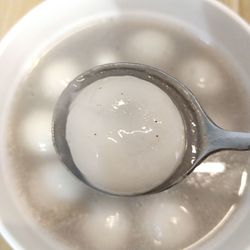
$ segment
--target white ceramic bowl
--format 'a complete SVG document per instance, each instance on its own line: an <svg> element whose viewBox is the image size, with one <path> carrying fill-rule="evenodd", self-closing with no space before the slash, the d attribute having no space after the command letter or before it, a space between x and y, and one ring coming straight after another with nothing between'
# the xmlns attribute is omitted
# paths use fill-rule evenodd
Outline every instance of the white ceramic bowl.
<svg viewBox="0 0 250 250"><path fill-rule="evenodd" d="M165 16L184 23L189 28L196 32L199 37L208 43L213 43L231 56L238 64L245 76L250 80L250 29L248 25L227 8L212 0L109 0L51 0L42 3L22 19L7 35L1 42L0 47L0 123L1 134L3 131L2 126L9 100L20 80L35 63L37 58L57 42L73 31L80 28L82 24L106 15L130 12L147 12ZM57 246L43 233L27 223L11 197L4 178L4 167L5 163L3 150L0 150L0 230L5 238L14 249L39 250L63 249L63 246ZM237 249L250 250L250 188L248 187L243 203L224 228L210 240L195 249L233 250Z"/></svg>

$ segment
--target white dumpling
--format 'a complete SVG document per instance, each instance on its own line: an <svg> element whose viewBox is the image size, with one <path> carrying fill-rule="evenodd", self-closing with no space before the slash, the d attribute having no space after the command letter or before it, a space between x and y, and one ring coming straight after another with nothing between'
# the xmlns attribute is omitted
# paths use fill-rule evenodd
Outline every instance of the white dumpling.
<svg viewBox="0 0 250 250"><path fill-rule="evenodd" d="M177 108L168 95L159 88L148 82L131 76L124 77L111 77L103 79L91 84L82 91L72 103L66 126L66 136L74 161L80 170L91 183L101 189L112 192L122 194L128 194L147 191L160 184L170 176L179 164L182 158L185 146L185 132L183 122L180 114Z"/></svg>
<svg viewBox="0 0 250 250"><path fill-rule="evenodd" d="M142 210L139 216L142 221L139 221L141 228L142 236L145 242L149 244L148 249L179 249L185 246L185 242L189 244L190 237L194 236L196 231L194 220L193 216L189 212L187 208L176 201L172 199L164 199L160 198L159 200L149 201L144 205Z"/></svg>
<svg viewBox="0 0 250 250"><path fill-rule="evenodd" d="M164 63L165 65L170 62L173 58L176 50L174 42L165 32L161 32L156 30L147 29L143 30L140 30L128 37L127 44L125 43L124 45L126 49L126 53L132 57L133 61L145 64L148 64L152 66L159 66L160 62Z"/></svg>
<svg viewBox="0 0 250 250"><path fill-rule="evenodd" d="M130 237L131 227L131 219L128 212L126 207L122 206L114 201L108 202L98 202L92 205L88 214L83 217L81 228L83 236L86 241L93 249L98 250L117 250L126 249L126 246Z"/></svg>
<svg viewBox="0 0 250 250"><path fill-rule="evenodd" d="M30 113L29 113L24 117L23 118L19 128L19 134L23 147L30 151L34 153L45 154L54 154L54 149L52 139L51 129L52 121L52 112L50 112L46 110L37 110L39 111L34 111Z"/></svg>
<svg viewBox="0 0 250 250"><path fill-rule="evenodd" d="M190 58L186 60L184 59L177 73L177 78L189 87L193 92L199 96L201 95L205 96L210 95L214 95L222 93L224 88L226 88L226 86L221 73L218 68L216 68L214 64L210 61L206 59L201 57L195 58Z"/></svg>
<svg viewBox="0 0 250 250"><path fill-rule="evenodd" d="M87 192L86 186L77 179L73 174L68 171L64 165L60 162L55 160L50 163L38 166L33 166L37 169L35 169L30 182L30 191L32 195L34 202L43 207L48 209L56 207L65 206L69 206L79 201L86 196Z"/></svg>
<svg viewBox="0 0 250 250"><path fill-rule="evenodd" d="M98 53L94 54L94 59L93 61L95 66L104 64L111 63L119 62L119 60L116 52L111 50L105 49L102 50L104 51L98 51Z"/></svg>
<svg viewBox="0 0 250 250"><path fill-rule="evenodd" d="M41 78L40 82L42 91L42 93L45 97L50 99L54 101L58 100L57 99L68 84L80 74L82 73L80 65L79 65L74 61L68 58L58 58L58 59L51 62L47 64L43 72L41 72Z"/></svg>

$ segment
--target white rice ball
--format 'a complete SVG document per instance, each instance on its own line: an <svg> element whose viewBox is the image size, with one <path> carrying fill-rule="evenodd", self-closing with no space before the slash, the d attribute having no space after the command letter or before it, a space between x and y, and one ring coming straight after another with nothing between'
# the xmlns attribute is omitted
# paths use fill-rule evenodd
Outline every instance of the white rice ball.
<svg viewBox="0 0 250 250"><path fill-rule="evenodd" d="M176 50L174 42L166 33L155 30L147 29L145 30L140 30L133 35L128 38L127 44L125 44L126 48L126 53L128 53L135 62L147 64L154 66L158 66L161 61L165 64L169 63L173 58Z"/></svg>
<svg viewBox="0 0 250 250"><path fill-rule="evenodd" d="M116 53L114 53L116 52L111 50L105 49L102 50L104 51L100 51L94 55L94 65L100 65L104 64L111 63L119 62L119 59Z"/></svg>
<svg viewBox="0 0 250 250"><path fill-rule="evenodd" d="M179 203L171 199L162 199L152 201L148 202L143 208L140 215L141 221L141 227L142 233L145 238L145 242L149 243L148 249L179 249L183 247L190 239L195 233L195 225L193 216L189 212L187 208Z"/></svg>
<svg viewBox="0 0 250 250"><path fill-rule="evenodd" d="M174 171L180 164L185 147L185 131L181 115L177 108L168 95L164 93L161 89L146 81L130 76L122 77L109 77L95 82L84 89L77 97L72 104L67 121L66 132L66 136L73 159L75 163L88 180L94 185L99 188L113 193L124 194L138 193L147 191L164 182Z"/></svg>
<svg viewBox="0 0 250 250"><path fill-rule="evenodd" d="M82 73L82 67L81 67L74 61L68 58L58 58L58 59L52 62L48 63L46 67L42 73L41 74L41 86L42 92L46 98L48 98L54 101L58 100L57 99L68 84L80 74Z"/></svg>
<svg viewBox="0 0 250 250"><path fill-rule="evenodd" d="M184 60L180 67L179 71L177 73L177 78L185 84L198 96L203 95L203 96L221 94L226 87L223 77L221 73L217 67L211 62L201 57L196 58L189 58L188 60Z"/></svg>
<svg viewBox="0 0 250 250"><path fill-rule="evenodd" d="M52 121L52 113L46 110L39 110L37 111L33 111L32 113L28 113L23 119L20 125L19 135L23 146L24 147L28 150L34 153L45 154L54 154L54 149L52 139L51 129Z"/></svg>
<svg viewBox="0 0 250 250"><path fill-rule="evenodd" d="M129 215L126 207L120 205L115 202L109 201L111 202L97 202L90 208L90 212L84 217L84 221L82 221L82 232L86 240L91 247L96 250L115 250L126 249L126 245L129 239L131 228L131 223Z"/></svg>
<svg viewBox="0 0 250 250"><path fill-rule="evenodd" d="M86 196L87 191L87 187L73 176L60 161L53 161L53 162L39 166L34 170L32 178L31 177L30 187L32 198L36 203L43 207L48 208L53 208L63 206L69 206L79 201Z"/></svg>

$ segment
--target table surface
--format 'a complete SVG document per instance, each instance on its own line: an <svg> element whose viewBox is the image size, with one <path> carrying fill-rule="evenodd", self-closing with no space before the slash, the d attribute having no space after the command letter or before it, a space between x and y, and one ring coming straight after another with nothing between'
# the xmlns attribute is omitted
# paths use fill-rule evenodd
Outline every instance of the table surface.
<svg viewBox="0 0 250 250"><path fill-rule="evenodd" d="M0 39L17 21L31 9L42 1L43 0L0 0ZM219 0L229 6L246 20L250 23L250 0ZM3 239L0 238L0 250L10 250L10 249Z"/></svg>

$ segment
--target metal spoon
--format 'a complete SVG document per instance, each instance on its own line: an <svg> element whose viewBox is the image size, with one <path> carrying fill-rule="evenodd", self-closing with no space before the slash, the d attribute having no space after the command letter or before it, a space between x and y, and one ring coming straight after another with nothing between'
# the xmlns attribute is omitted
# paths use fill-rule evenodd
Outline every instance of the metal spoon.
<svg viewBox="0 0 250 250"><path fill-rule="evenodd" d="M134 193L124 195L126 196L132 196L150 194L160 192L169 188L183 180L188 175L207 157L211 154L221 150L250 150L250 133L246 133L226 131L216 125L206 114L194 96L188 88L176 79L160 70L146 65L129 63L112 63L93 68L79 76L68 85L59 98L54 111L52 131L54 146L61 160L71 172L83 182L93 188L106 193L110 193L105 190L101 190L88 181L84 174L78 169L73 160L66 138L66 124L71 104L80 91L90 84L100 79L112 76L123 76L130 75L148 81L162 89L174 102L182 116L186 131L186 148L181 163L174 173L160 185L143 193ZM120 195L115 193L111 193L113 195Z"/></svg>

